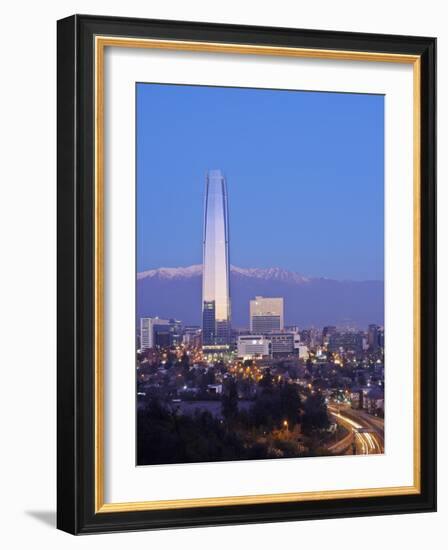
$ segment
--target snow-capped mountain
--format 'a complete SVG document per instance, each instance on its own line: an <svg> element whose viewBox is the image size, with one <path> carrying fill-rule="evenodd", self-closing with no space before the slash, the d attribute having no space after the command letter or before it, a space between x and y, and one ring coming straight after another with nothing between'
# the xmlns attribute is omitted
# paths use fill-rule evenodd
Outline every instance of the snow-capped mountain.
<svg viewBox="0 0 448 550"><path fill-rule="evenodd" d="M185 267L176 267L172 268L168 267L163 267L155 269L145 271L137 274L137 280L150 278L169 279L173 279L193 277L202 276L202 264L198 264Z"/></svg>
<svg viewBox="0 0 448 550"><path fill-rule="evenodd" d="M289 271L278 267L268 268L240 268L235 266L231 266L231 272L242 277L246 277L260 279L281 281L291 283L305 283L309 281L309 279L295 272Z"/></svg>
<svg viewBox="0 0 448 550"><path fill-rule="evenodd" d="M322 278L310 278L278 267L268 268L242 268L231 266L230 286L231 290L232 324L236 327L244 327L249 325L249 301L256 296L275 297L283 297L285 306L285 324L305 326L316 326L350 324L355 326L364 327L371 323L383 324L384 310L384 281L340 281ZM162 318L178 318L186 324L201 324L201 302L202 264L185 267L160 268L137 273L137 316L158 316Z"/></svg>
<svg viewBox="0 0 448 550"><path fill-rule="evenodd" d="M242 268L232 265L230 269L232 274L237 276L244 277L268 280L274 280L295 283L304 283L311 280L297 273L277 267L269 268ZM185 267L177 267L173 268L163 267L142 272L137 274L137 279L155 278L160 279L179 279L193 277L198 277L202 275L202 264L198 264Z"/></svg>

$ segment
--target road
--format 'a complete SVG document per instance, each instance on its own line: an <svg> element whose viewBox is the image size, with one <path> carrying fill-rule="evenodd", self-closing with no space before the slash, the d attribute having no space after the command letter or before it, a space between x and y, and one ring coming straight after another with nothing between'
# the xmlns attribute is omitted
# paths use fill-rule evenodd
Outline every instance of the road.
<svg viewBox="0 0 448 550"><path fill-rule="evenodd" d="M349 434L328 448L333 454L353 454L353 446L357 454L380 454L384 453L384 420L369 415L363 411L355 410L348 407L329 405L328 410L335 420L339 424L349 431Z"/></svg>

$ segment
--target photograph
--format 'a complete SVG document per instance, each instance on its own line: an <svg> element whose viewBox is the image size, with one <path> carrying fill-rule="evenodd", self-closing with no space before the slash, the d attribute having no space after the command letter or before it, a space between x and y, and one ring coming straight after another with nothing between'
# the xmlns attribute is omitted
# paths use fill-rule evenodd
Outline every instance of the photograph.
<svg viewBox="0 0 448 550"><path fill-rule="evenodd" d="M387 329L384 322L385 212L384 198L385 96L373 94L137 82L135 86L136 261L135 324L136 360L136 466L226 461L377 455L385 453L385 347Z"/></svg>

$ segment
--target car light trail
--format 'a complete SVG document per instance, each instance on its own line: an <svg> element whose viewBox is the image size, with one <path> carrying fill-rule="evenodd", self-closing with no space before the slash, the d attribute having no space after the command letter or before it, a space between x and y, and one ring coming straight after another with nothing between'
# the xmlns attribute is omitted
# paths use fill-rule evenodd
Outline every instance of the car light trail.
<svg viewBox="0 0 448 550"><path fill-rule="evenodd" d="M341 424L345 425L345 427L351 427L353 432L354 432L356 441L360 449L362 454L373 454L382 453L382 447L375 435L368 432L362 431L365 427L348 417L332 410L329 412L338 419Z"/></svg>

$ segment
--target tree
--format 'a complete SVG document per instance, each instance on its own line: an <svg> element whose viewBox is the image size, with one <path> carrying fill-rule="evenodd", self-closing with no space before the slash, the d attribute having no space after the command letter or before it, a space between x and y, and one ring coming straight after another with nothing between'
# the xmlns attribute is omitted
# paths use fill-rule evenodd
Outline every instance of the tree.
<svg viewBox="0 0 448 550"><path fill-rule="evenodd" d="M181 357L180 364L181 366L185 376L188 375L189 370L190 362L188 354L184 352L182 356Z"/></svg>
<svg viewBox="0 0 448 550"><path fill-rule="evenodd" d="M214 369L208 369L206 373L205 372L205 377L207 384L215 384L216 382L216 377Z"/></svg>
<svg viewBox="0 0 448 550"><path fill-rule="evenodd" d="M327 409L324 398L321 394L312 394L307 397L304 406L304 412L302 418L302 430L304 434L309 435L316 431L320 431L329 427L330 423L328 418Z"/></svg>
<svg viewBox="0 0 448 550"><path fill-rule="evenodd" d="M312 374L313 370L313 364L311 359L309 357L306 361L306 369L309 374Z"/></svg>
<svg viewBox="0 0 448 550"><path fill-rule="evenodd" d="M227 370L226 366L223 360L220 360L215 363L215 369L222 374L224 374L228 371Z"/></svg>
<svg viewBox="0 0 448 550"><path fill-rule="evenodd" d="M182 463L255 458L269 458L269 449L267 445L247 443L239 434L234 431L226 429L221 420L214 417L207 411L199 411L193 415L183 415L157 400L153 400L143 409L139 409L137 416L137 461L138 465L151 464L161 464Z"/></svg>
<svg viewBox="0 0 448 550"><path fill-rule="evenodd" d="M357 378L358 384L361 387L365 386L367 384L366 377L364 373L359 373Z"/></svg>
<svg viewBox="0 0 448 550"><path fill-rule="evenodd" d="M251 423L255 426L260 427L262 426L269 430L273 429L279 422L279 401L276 395L271 391L265 391L258 395L250 411L250 414L252 418Z"/></svg>
<svg viewBox="0 0 448 550"><path fill-rule="evenodd" d="M313 382L313 386L315 389L319 389L322 390L327 389L329 385L327 381L323 378L321 377L317 377L319 378L315 378Z"/></svg>
<svg viewBox="0 0 448 550"><path fill-rule="evenodd" d="M299 394L296 387L290 384L284 384L280 390L280 420L287 420L290 427L294 427L300 420L300 414L301 402Z"/></svg>
<svg viewBox="0 0 448 550"><path fill-rule="evenodd" d="M169 349L166 353L165 368L168 369L172 367L175 362L176 358L175 354L170 350Z"/></svg>
<svg viewBox="0 0 448 550"><path fill-rule="evenodd" d="M272 388L273 384L272 376L270 372L270 369L267 369L259 383L259 386L264 390L268 390Z"/></svg>
<svg viewBox="0 0 448 550"><path fill-rule="evenodd" d="M230 380L227 384L223 393L221 405L222 413L224 417L228 423L232 422L236 417L238 413L238 399L237 386L235 380Z"/></svg>

